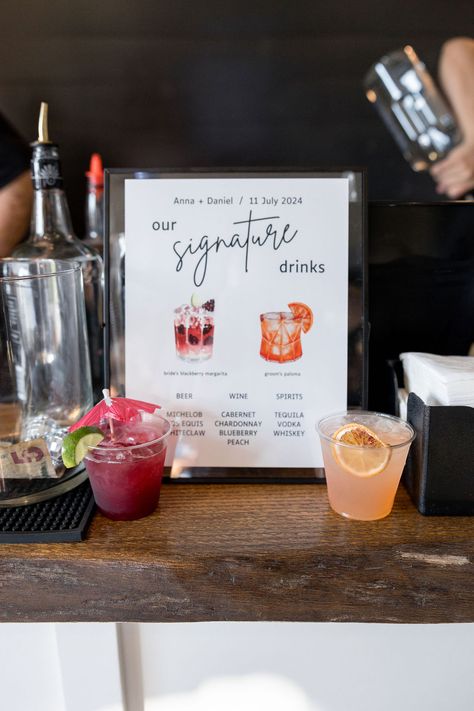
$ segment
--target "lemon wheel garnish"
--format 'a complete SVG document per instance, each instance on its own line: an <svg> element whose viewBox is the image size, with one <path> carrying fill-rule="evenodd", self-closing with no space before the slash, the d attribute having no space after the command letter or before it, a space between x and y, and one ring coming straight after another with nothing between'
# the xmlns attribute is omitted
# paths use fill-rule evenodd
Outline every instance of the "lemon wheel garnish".
<svg viewBox="0 0 474 711"><path fill-rule="evenodd" d="M336 443L331 445L334 459L343 469L352 474L361 477L371 477L383 472L389 462L391 455L391 449L371 430L365 426L358 423L349 423L339 428L331 437ZM339 447L336 442L343 443Z"/></svg>

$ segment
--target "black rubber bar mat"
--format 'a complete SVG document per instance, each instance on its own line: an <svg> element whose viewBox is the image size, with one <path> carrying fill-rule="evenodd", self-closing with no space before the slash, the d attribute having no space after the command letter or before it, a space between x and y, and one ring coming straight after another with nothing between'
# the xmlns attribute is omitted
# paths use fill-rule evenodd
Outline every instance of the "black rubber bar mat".
<svg viewBox="0 0 474 711"><path fill-rule="evenodd" d="M74 489L53 499L24 506L16 506L0 508L0 543L30 543L73 542L83 540L95 509L95 504L89 481L86 481Z"/></svg>

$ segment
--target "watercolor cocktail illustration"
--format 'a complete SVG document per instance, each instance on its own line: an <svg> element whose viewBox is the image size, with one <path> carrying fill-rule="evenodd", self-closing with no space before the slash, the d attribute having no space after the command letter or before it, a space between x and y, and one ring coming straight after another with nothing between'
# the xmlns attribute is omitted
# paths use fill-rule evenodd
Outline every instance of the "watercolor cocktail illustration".
<svg viewBox="0 0 474 711"><path fill-rule="evenodd" d="M309 306L300 302L293 302L288 304L289 311L271 312L260 314L261 334L260 356L266 360L281 363L291 362L301 358L302 354L301 334L309 331L313 324L313 313Z"/></svg>
<svg viewBox="0 0 474 711"><path fill-rule="evenodd" d="M203 303L198 294L193 294L189 304L183 304L174 310L174 327L176 350L176 355L184 361L193 362L205 361L212 357L213 350L215 326L214 322L215 300L211 298Z"/></svg>
<svg viewBox="0 0 474 711"><path fill-rule="evenodd" d="M415 435L413 428L406 422L398 418L378 413L359 411L347 411L340 414L329 416L321 420L318 424L326 477L329 502L335 512L348 518L367 521L380 519L390 514L411 443Z"/></svg>
<svg viewBox="0 0 474 711"><path fill-rule="evenodd" d="M62 455L65 467L72 467L84 461L96 503L103 514L112 519L121 520L132 520L149 515L156 509L159 500L168 440L173 425L158 413L159 406L126 398L111 398L105 389L104 399L72 427L63 441Z"/></svg>

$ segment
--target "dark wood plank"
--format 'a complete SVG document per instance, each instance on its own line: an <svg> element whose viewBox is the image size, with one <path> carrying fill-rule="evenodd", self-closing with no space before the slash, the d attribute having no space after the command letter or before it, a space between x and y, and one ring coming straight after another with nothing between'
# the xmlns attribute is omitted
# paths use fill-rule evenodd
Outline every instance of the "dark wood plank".
<svg viewBox="0 0 474 711"><path fill-rule="evenodd" d="M140 621L271 620L428 623L474 621L474 520L469 518L422 517L411 504L405 491L400 489L392 515L383 521L370 523L346 521L328 508L325 487L320 485L165 485L157 514L135 522L112 522L97 514L85 543L56 545L3 545L0 549L0 618L4 621Z"/></svg>

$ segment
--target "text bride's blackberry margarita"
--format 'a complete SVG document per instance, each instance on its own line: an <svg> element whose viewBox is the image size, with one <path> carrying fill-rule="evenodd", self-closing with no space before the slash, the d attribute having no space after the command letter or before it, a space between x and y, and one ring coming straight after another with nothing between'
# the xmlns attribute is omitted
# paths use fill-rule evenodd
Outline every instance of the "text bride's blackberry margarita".
<svg viewBox="0 0 474 711"><path fill-rule="evenodd" d="M113 421L111 430L109 423L101 423L100 427L106 436L96 447L90 447L84 460L96 502L100 510L110 518L118 520L130 520L146 516L154 511L159 501L168 437L171 431L171 423L166 419L156 414L142 413L137 419L127 422Z"/></svg>

